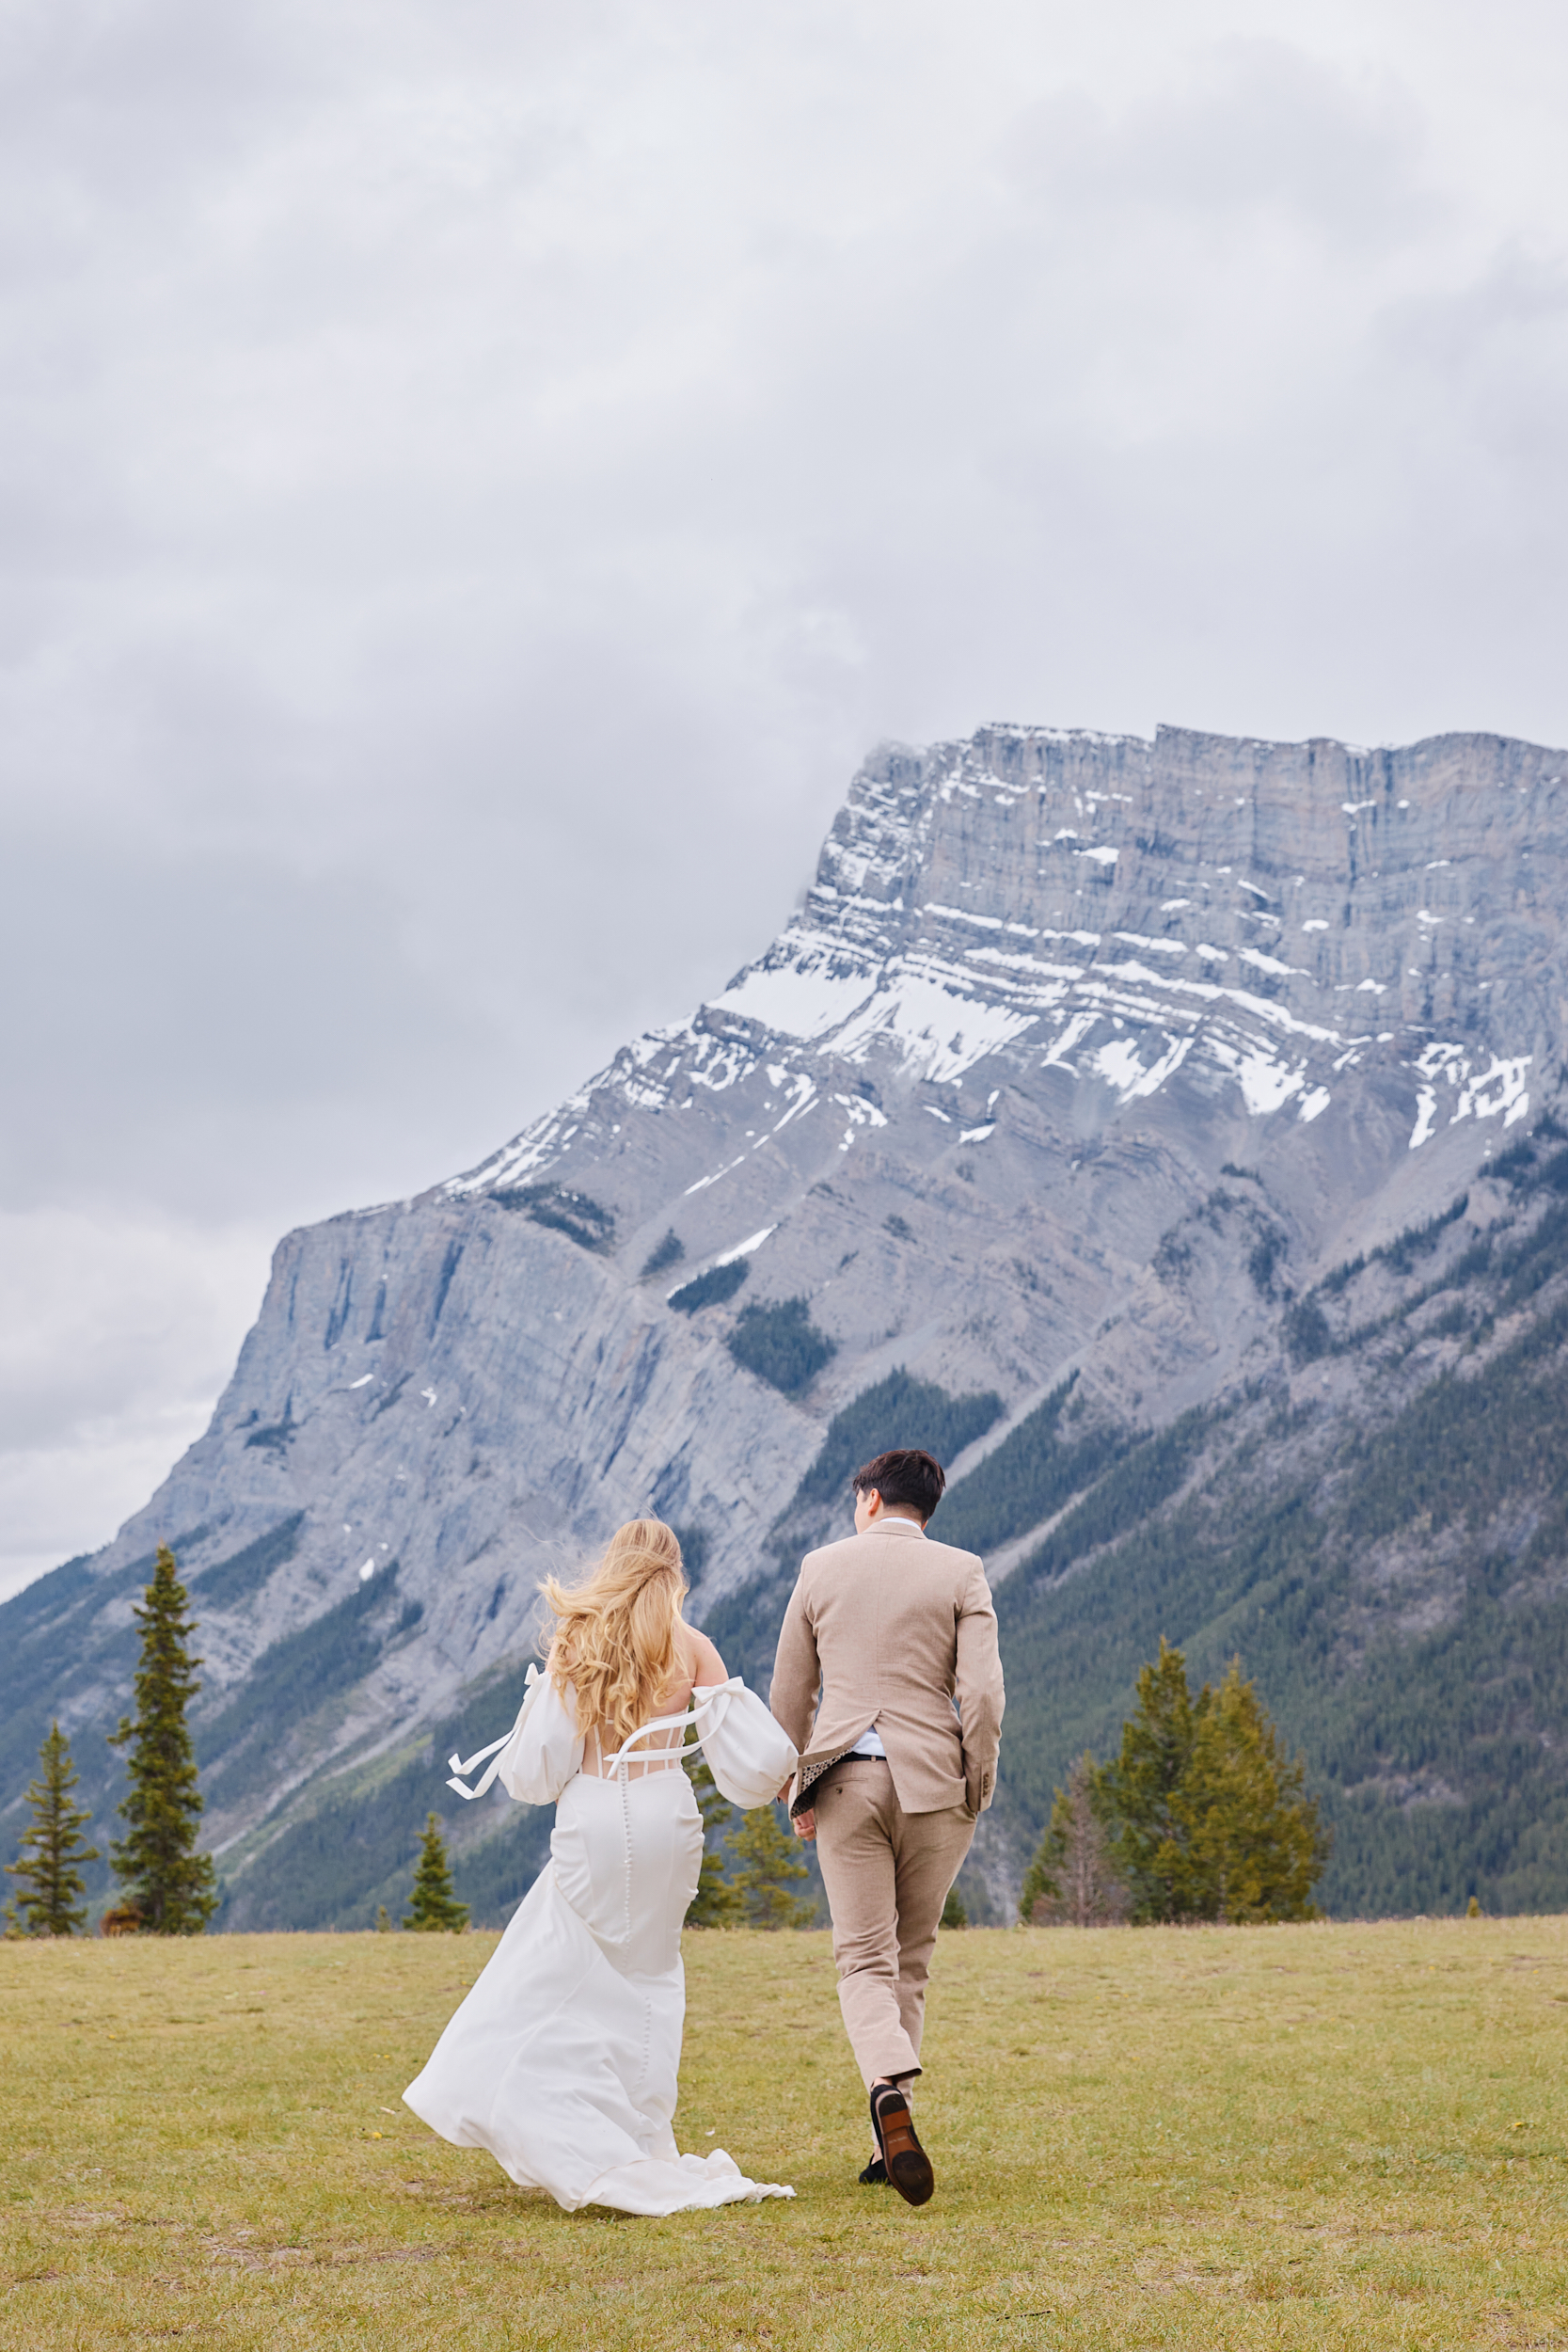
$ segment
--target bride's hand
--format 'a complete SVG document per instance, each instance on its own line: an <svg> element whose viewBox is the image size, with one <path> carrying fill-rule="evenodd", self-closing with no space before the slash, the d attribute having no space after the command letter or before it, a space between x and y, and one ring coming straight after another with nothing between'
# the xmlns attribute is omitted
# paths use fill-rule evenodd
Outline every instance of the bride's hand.
<svg viewBox="0 0 1568 2352"><path fill-rule="evenodd" d="M813 1841L816 1836L815 1808L807 1808L798 1815L791 1817L791 1824L797 1836L805 1841Z"/></svg>

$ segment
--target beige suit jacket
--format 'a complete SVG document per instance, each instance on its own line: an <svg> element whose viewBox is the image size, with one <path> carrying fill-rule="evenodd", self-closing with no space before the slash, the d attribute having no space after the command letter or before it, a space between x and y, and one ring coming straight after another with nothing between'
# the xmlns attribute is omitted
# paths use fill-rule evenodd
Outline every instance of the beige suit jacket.
<svg viewBox="0 0 1568 2352"><path fill-rule="evenodd" d="M781 1629L770 1695L771 1709L801 1754L794 1802L798 1810L813 1781L875 1724L887 1755L897 1797L905 1813L923 1814L963 1804L975 1817L990 1804L994 1790L1004 1699L995 1613L979 1558L928 1538L911 1519L884 1518L862 1533L811 1553L804 1560Z"/></svg>

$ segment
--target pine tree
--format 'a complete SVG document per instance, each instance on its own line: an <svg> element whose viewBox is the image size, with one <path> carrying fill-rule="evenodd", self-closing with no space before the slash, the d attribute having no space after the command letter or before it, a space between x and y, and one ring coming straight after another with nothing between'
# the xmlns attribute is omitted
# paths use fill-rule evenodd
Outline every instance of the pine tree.
<svg viewBox="0 0 1568 2352"><path fill-rule="evenodd" d="M1104 1805L1103 1776L1087 1750L1070 1771L1066 1788L1056 1788L1049 1825L1025 1878L1020 1908L1025 1921L1089 1927L1113 1923L1126 1917L1129 1899L1112 1863L1110 1841L1101 1818Z"/></svg>
<svg viewBox="0 0 1568 2352"><path fill-rule="evenodd" d="M40 1753L44 1773L26 1790L34 1820L21 1841L18 1861L4 1867L20 1883L17 1899L25 1921L25 1932L32 1935L65 1936L79 1932L86 1924L85 1885L77 1865L100 1859L97 1850L86 1845L80 1834L91 1816L72 1803L71 1793L79 1782L68 1744L55 1721ZM7 1905L7 1917L15 1920L15 1906Z"/></svg>
<svg viewBox="0 0 1568 2352"><path fill-rule="evenodd" d="M195 1626L185 1613L187 1597L167 1545L158 1546L153 1578L134 1615L141 1629L141 1654L135 1683L136 1719L123 1718L109 1744L130 1747L129 1791L119 1810L129 1825L128 1836L111 1847L112 1865L145 1929L166 1934L202 1932L218 1901L212 1858L196 1851L197 1823L203 1806L184 1709L200 1685L194 1671L202 1661L186 1648Z"/></svg>
<svg viewBox="0 0 1568 2352"><path fill-rule="evenodd" d="M697 1892L686 1915L685 1925L697 1928L728 1927L738 1923L743 1909L741 1897L726 1878L721 1835L734 1816L734 1808L722 1795L701 1751L694 1749L688 1764L704 1823L705 1850ZM718 1836L721 1843L710 1848L705 1841Z"/></svg>
<svg viewBox="0 0 1568 2352"><path fill-rule="evenodd" d="M776 1804L767 1804L749 1811L741 1830L731 1841L731 1853L737 1866L733 1884L748 1925L768 1930L808 1927L816 1920L816 1903L794 1899L788 1891L790 1884L809 1877L806 1867L797 1860L794 1835L781 1827Z"/></svg>
<svg viewBox="0 0 1568 2352"><path fill-rule="evenodd" d="M410 1911L401 1923L405 1930L461 1932L468 1922L469 1907L456 1900L446 1850L435 1811L431 1811L421 1836L421 1849L414 1878Z"/></svg>
<svg viewBox="0 0 1568 2352"><path fill-rule="evenodd" d="M1053 1791L1053 1810L1045 1832L1024 1875L1019 1904L1020 1919L1027 1924L1044 1918L1046 1906L1060 1898L1060 1873L1066 1840L1065 1799L1059 1788Z"/></svg>
<svg viewBox="0 0 1568 2352"><path fill-rule="evenodd" d="M1304 1797L1305 1762L1287 1757L1277 1733L1234 1660L1217 1691L1205 1686L1194 1708L1195 1737L1187 1774L1171 1808L1187 1838L1186 1901L1195 1915L1232 1923L1317 1918L1309 1895L1327 1860L1330 1838L1320 1823L1318 1804Z"/></svg>
<svg viewBox="0 0 1568 2352"><path fill-rule="evenodd" d="M1183 1655L1162 1637L1158 1661L1139 1672L1136 1712L1124 1723L1120 1756L1104 1772L1106 1813L1113 1823L1113 1856L1128 1884L1132 1920L1138 1923L1175 1919L1188 1915L1188 1882L1185 1826L1172 1807L1189 1767L1195 1735L1194 1711Z"/></svg>
<svg viewBox="0 0 1568 2352"><path fill-rule="evenodd" d="M1159 1660L1139 1674L1137 1712L1124 1724L1120 1757L1098 1777L1099 1804L1110 1830L1111 1855L1128 1882L1133 1921L1204 1919L1243 1923L1317 1917L1309 1896L1327 1861L1331 1838L1321 1822L1317 1802L1306 1797L1304 1760L1291 1757L1235 1659L1218 1690L1206 1684L1194 1701L1181 1654L1162 1640Z"/></svg>

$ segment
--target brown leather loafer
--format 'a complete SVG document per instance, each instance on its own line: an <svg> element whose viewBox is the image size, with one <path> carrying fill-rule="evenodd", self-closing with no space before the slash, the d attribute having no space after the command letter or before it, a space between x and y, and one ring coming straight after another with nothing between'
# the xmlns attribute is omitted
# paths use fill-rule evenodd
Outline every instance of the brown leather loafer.
<svg viewBox="0 0 1568 2352"><path fill-rule="evenodd" d="M916 2135L907 2099L896 2086L879 2085L873 2089L870 2101L873 2126L881 2148L888 2178L907 2202L917 2207L930 2200L934 2190L934 2174L930 2162Z"/></svg>

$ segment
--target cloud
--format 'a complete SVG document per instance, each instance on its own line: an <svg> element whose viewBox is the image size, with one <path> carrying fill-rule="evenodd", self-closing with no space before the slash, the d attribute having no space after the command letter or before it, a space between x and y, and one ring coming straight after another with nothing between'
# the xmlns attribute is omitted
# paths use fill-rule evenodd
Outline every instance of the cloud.
<svg viewBox="0 0 1568 2352"><path fill-rule="evenodd" d="M1444 0L1332 7L1212 0L1056 5L590 0L570 10L405 0L198 8L190 0L12 9L0 32L0 962L8 1006L0 1203L88 1217L125 1247L129 1297L158 1219L205 1263L223 1237L414 1189L476 1159L642 1026L717 991L787 914L855 760L877 739L931 739L994 719L1400 739L1471 723L1561 741L1567 203L1557 153L1568 41L1558 13L1506 0L1483 21ZM51 1372L37 1490L83 1498L48 1521L75 1549L143 1498L145 1469L91 1484L115 1446ZM147 1430L209 1390L247 1311L233 1303L226 1350L175 1347L120 1400ZM100 1293L64 1259L32 1309L40 1364Z"/></svg>
<svg viewBox="0 0 1568 2352"><path fill-rule="evenodd" d="M1118 107L1081 87L1041 100L1014 124L1006 145L1015 184L1045 209L1130 214L1151 211L1189 231L1221 230L1228 239L1269 221L1327 245L1361 272L1371 255L1433 225L1447 208L1426 188L1423 126L1406 89L1385 74L1366 82L1285 40L1234 38L1197 48L1177 84Z"/></svg>
<svg viewBox="0 0 1568 2352"><path fill-rule="evenodd" d="M259 1228L213 1231L160 1217L102 1216L42 1207L26 1214L0 1214L0 1288L7 1300L0 1347L0 1598L110 1530L160 1483L173 1459L201 1432L231 1367L234 1335L254 1315L265 1280L271 1240Z"/></svg>

